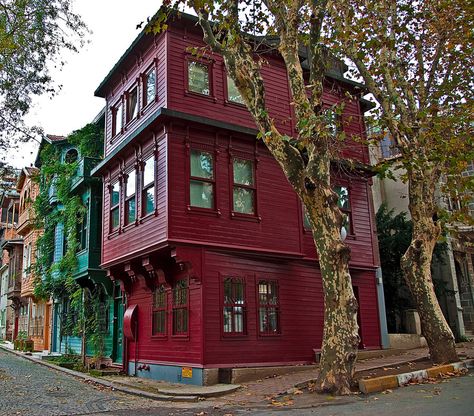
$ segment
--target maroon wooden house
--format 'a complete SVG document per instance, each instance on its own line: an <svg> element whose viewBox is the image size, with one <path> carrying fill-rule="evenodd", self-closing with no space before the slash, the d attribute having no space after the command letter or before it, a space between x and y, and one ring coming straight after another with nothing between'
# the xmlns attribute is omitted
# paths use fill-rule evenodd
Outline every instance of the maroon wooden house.
<svg viewBox="0 0 474 416"><path fill-rule="evenodd" d="M295 364L315 361L313 349L321 346L323 323L323 300L320 272L311 233L305 226L303 207L280 168L262 143L256 139L256 128L235 87L227 77L222 58L212 53L198 58L189 53L189 47L203 45L201 33L193 16L184 15L170 23L166 32L158 35L141 33L94 93L106 99L105 159L94 171L103 178L104 190L102 266L115 283L117 300L124 304L123 366L131 375L205 385L217 382L221 368ZM334 175L334 185L343 196L344 208L350 219L347 238L352 249L351 271L360 306L361 339L365 348L380 348L380 337L375 272L377 260L374 250L374 217L371 205L370 178L358 173ZM282 59L277 54L269 54L263 72L271 114L284 134L293 135L295 126L286 72ZM343 99L347 90L360 97L360 86L343 78L343 64L328 73L325 103L330 106ZM343 116L346 134L364 135L363 100L355 99L346 104ZM345 156L364 163L369 162L366 146L351 141L344 152ZM121 339L116 339L117 350L122 351Z"/></svg>

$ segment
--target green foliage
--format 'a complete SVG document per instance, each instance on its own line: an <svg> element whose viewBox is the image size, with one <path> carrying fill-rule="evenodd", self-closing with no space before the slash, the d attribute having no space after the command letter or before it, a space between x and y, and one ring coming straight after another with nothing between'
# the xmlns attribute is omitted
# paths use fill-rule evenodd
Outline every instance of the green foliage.
<svg viewBox="0 0 474 416"><path fill-rule="evenodd" d="M79 151L82 157L101 157L103 152L103 129L95 123L90 123L80 129L75 131L68 136L68 142L78 148Z"/></svg>
<svg viewBox="0 0 474 416"><path fill-rule="evenodd" d="M40 183L40 192L34 203L36 227L44 231L37 241L38 255L35 265L35 279L34 292L36 297L42 299L51 298L62 301L63 312L61 316L60 337L85 335L92 343L96 356L103 355L104 345L104 335L100 324L100 294L92 294L80 288L73 276L77 270L78 226L83 219L87 209L83 204L80 196L72 194L71 189L72 178L76 175L79 161L67 163L61 159L61 147L48 144L43 147L40 155L41 171L38 179ZM102 128L94 124L89 124L73 133L67 137L68 143L78 149L82 157L97 157L102 154L103 134ZM59 261L53 261L56 240L55 231L58 226L63 227L65 249Z"/></svg>
<svg viewBox="0 0 474 416"><path fill-rule="evenodd" d="M33 97L45 94L53 95L56 88L55 83L50 74L51 62L57 67L61 67L65 64L60 58L60 53L65 50L77 52L78 46L84 44L82 39L87 31L86 27L79 16L72 11L71 0L52 0L48 1L28 0L0 0L0 150L9 150L14 143L18 140L26 141L38 137L40 130L36 128L30 129L25 128L23 121L24 115L29 111Z"/></svg>
<svg viewBox="0 0 474 416"><path fill-rule="evenodd" d="M412 222L406 218L406 213L403 212L395 215L393 210L388 210L386 205L382 205L376 214L376 218L381 264L384 286L384 293L385 299L388 330L393 333L403 332L403 312L416 306L413 301L410 291L405 281L400 265L400 261L410 244L412 235ZM446 283L439 279L433 279L436 294L438 298L447 295L451 295L454 293L446 287ZM443 263L443 255L446 249L446 244L443 242L437 242L434 252L433 261Z"/></svg>

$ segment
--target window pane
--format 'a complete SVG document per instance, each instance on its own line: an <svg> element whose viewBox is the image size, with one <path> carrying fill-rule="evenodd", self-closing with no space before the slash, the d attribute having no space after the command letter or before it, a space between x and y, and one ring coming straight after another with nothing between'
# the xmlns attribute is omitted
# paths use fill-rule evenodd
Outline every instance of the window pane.
<svg viewBox="0 0 474 416"><path fill-rule="evenodd" d="M268 308L267 311L267 332L269 332L274 333L278 331L278 316L277 309L275 308Z"/></svg>
<svg viewBox="0 0 474 416"><path fill-rule="evenodd" d="M239 159L234 159L233 163L233 167L234 183L243 185L252 186L254 183L253 172L253 162L249 160Z"/></svg>
<svg viewBox="0 0 474 416"><path fill-rule="evenodd" d="M214 204L213 195L213 184L208 183L199 181L191 180L190 185L190 204L193 206L207 208L213 208Z"/></svg>
<svg viewBox="0 0 474 416"><path fill-rule="evenodd" d="M334 189L339 198L338 201L338 206L342 209L350 209L349 192L348 188L343 186L336 186Z"/></svg>
<svg viewBox="0 0 474 416"><path fill-rule="evenodd" d="M213 179L213 157L210 153L202 151L195 150L191 150L191 176L209 179Z"/></svg>
<svg viewBox="0 0 474 416"><path fill-rule="evenodd" d="M188 69L189 91L195 92L206 95L210 94L209 86L209 82L208 67L200 63L194 61L188 62Z"/></svg>
<svg viewBox="0 0 474 416"><path fill-rule="evenodd" d="M307 214L306 208L303 207L303 222L304 228L310 229L312 228L308 213Z"/></svg>
<svg viewBox="0 0 474 416"><path fill-rule="evenodd" d="M115 208L111 211L111 226L113 230L119 226L119 207Z"/></svg>
<svg viewBox="0 0 474 416"><path fill-rule="evenodd" d="M127 214L128 212L127 218L127 222L128 224L134 222L136 218L136 205L135 198L130 199L132 200L127 201Z"/></svg>
<svg viewBox="0 0 474 416"><path fill-rule="evenodd" d="M126 199L134 194L135 194L136 182L136 173L137 172L133 171L129 173L129 174L126 185Z"/></svg>
<svg viewBox="0 0 474 416"><path fill-rule="evenodd" d="M143 176L143 186L149 185L150 183L154 182L155 173L154 168L154 157L150 157L145 163L144 171Z"/></svg>
<svg viewBox="0 0 474 416"><path fill-rule="evenodd" d="M154 69L148 73L146 83L146 104L153 102L155 100L156 88L156 73Z"/></svg>
<svg viewBox="0 0 474 416"><path fill-rule="evenodd" d="M224 321L224 332L227 333L232 332L232 307L224 307L224 317L223 315Z"/></svg>
<svg viewBox="0 0 474 416"><path fill-rule="evenodd" d="M254 214L254 190L244 188L234 187L233 195L234 207L234 211L239 213Z"/></svg>
<svg viewBox="0 0 474 416"><path fill-rule="evenodd" d="M119 202L119 184L118 182L113 185L112 190L111 201L111 205L114 206L118 204Z"/></svg>
<svg viewBox="0 0 474 416"><path fill-rule="evenodd" d="M234 332L237 332L242 333L243 331L243 308L241 307L234 307Z"/></svg>
<svg viewBox="0 0 474 416"><path fill-rule="evenodd" d="M155 196L154 191L155 193L155 189L154 187L150 187L149 189L148 187L144 194L144 213L147 214L151 213L154 211L155 203Z"/></svg>
<svg viewBox="0 0 474 416"><path fill-rule="evenodd" d="M137 116L138 112L138 92L137 88L134 88L129 94L127 103L128 107L127 110L127 114L128 120L132 120L133 119Z"/></svg>
<svg viewBox="0 0 474 416"><path fill-rule="evenodd" d="M332 109L328 109L325 113L326 122L327 124L327 128L330 134L334 136L337 134L337 115Z"/></svg>
<svg viewBox="0 0 474 416"><path fill-rule="evenodd" d="M230 101L242 104L244 103L243 99L240 94L232 78L227 75L227 83L228 97L229 101Z"/></svg>
<svg viewBox="0 0 474 416"><path fill-rule="evenodd" d="M263 333L267 331L267 323L266 312L266 308L259 308L259 328L260 332L264 332Z"/></svg>
<svg viewBox="0 0 474 416"><path fill-rule="evenodd" d="M122 105L120 104L116 107L114 116L115 118L114 123L114 134L116 134L120 133L122 126Z"/></svg>

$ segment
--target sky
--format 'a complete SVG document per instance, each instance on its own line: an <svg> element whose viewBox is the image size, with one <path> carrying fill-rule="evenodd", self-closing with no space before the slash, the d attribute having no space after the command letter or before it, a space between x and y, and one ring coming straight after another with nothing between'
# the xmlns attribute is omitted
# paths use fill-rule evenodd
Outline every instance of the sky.
<svg viewBox="0 0 474 416"><path fill-rule="evenodd" d="M147 0L74 0L73 9L76 13L80 14L92 33L87 36L89 42L76 54L68 52L60 56L66 60L66 64L61 71L51 71L57 84L62 85L60 92L52 98L45 96L34 99L34 106L26 118L27 125L40 125L47 134L66 135L92 121L105 104L105 99L94 96L94 91L140 32L136 25L155 13L161 5L161 1ZM18 168L28 166L34 162L38 148L38 143L31 142L20 145L20 149L6 155L6 161Z"/></svg>

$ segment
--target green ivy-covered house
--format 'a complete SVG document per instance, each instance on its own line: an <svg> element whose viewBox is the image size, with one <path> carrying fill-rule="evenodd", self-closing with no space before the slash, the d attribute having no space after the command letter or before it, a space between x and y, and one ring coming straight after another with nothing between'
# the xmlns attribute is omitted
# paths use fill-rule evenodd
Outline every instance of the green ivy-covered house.
<svg viewBox="0 0 474 416"><path fill-rule="evenodd" d="M38 265L42 279L38 281L34 291L40 296L45 297L51 296L53 300L51 352L82 354L84 346L87 355L99 357L109 360L114 358L114 352L112 348L114 333L114 310L113 285L99 266L101 257L102 183L100 179L91 177L90 172L102 159L104 114L102 111L92 123L66 137L49 135L42 141L36 162L41 171L40 195L35 205L45 231L39 242L40 257Z"/></svg>

